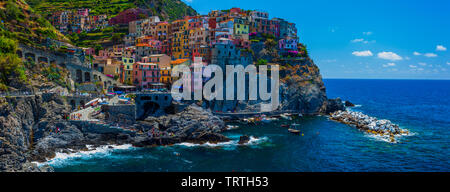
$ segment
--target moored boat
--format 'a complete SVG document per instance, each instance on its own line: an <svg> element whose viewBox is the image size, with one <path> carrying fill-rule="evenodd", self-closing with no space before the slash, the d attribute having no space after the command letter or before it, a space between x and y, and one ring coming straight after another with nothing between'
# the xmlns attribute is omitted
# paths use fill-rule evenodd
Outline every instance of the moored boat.
<svg viewBox="0 0 450 192"><path fill-rule="evenodd" d="M240 127L236 125L227 125L227 130L232 130L237 129Z"/></svg>
<svg viewBox="0 0 450 192"><path fill-rule="evenodd" d="M280 117L286 120L292 120L292 118L286 114L281 114Z"/></svg>
<svg viewBox="0 0 450 192"><path fill-rule="evenodd" d="M288 131L291 133L296 134L300 134L300 130L294 129L289 128Z"/></svg>

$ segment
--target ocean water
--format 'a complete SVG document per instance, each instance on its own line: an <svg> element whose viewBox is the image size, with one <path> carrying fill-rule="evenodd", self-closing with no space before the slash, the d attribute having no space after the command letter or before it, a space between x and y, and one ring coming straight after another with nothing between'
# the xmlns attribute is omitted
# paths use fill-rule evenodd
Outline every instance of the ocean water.
<svg viewBox="0 0 450 192"><path fill-rule="evenodd" d="M298 136L290 134L280 125L293 122L281 121L258 126L248 126L240 125L239 129L224 133L233 139L230 143L195 145L186 143L168 147L134 148L128 145L120 146L102 147L90 152L82 152L69 155L65 154L58 154L56 158L48 162L57 171L94 171L124 171L128 172L141 171L155 172L160 171L266 171L287 172L364 171L390 172L395 171L407 172L412 171L450 171L450 81L404 80L344 80L326 79L325 83L327 88L327 93L330 98L339 97L358 105L350 110L360 111L373 117L388 119L411 132L410 136L401 137L397 143L390 143L362 132L352 127L331 121L324 116L314 117L303 117L294 121L300 124L303 135ZM237 146L238 137L244 134L252 136L251 142L244 146Z"/></svg>

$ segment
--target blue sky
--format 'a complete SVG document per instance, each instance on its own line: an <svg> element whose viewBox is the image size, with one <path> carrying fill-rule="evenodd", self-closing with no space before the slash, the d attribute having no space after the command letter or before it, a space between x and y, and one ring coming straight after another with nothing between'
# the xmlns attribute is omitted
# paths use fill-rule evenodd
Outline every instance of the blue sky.
<svg viewBox="0 0 450 192"><path fill-rule="evenodd" d="M210 10L225 9L235 7L268 11L271 17L282 17L298 25L300 41L307 45L311 57L320 68L324 78L365 78L388 79L450 79L450 1L446 0L367 0L363 1L345 0L240 0L182 0L202 14L207 14Z"/></svg>

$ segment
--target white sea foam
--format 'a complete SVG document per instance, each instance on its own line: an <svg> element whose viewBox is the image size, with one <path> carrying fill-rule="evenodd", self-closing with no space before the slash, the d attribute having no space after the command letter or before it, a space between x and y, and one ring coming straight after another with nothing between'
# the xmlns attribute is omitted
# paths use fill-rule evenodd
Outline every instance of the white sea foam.
<svg viewBox="0 0 450 192"><path fill-rule="evenodd" d="M80 151L68 150L72 152L70 153L58 152L55 153L55 157L44 162L43 163L35 162L38 166L48 165L55 166L60 166L69 163L73 160L80 159L88 159L94 157L98 157L110 155L110 153L116 150L127 150L132 148L132 144L126 144L124 145L109 145L97 147L97 148L91 145L86 146L88 150L86 151Z"/></svg>
<svg viewBox="0 0 450 192"><path fill-rule="evenodd" d="M408 134L404 133L405 134L400 134L393 136L395 137L395 141L393 142L391 142L390 136L388 135L383 135L373 134L365 133L365 136L376 140L379 141L381 141L391 143L396 143L400 142L402 138L407 137L413 136L417 134L413 132L409 132Z"/></svg>
<svg viewBox="0 0 450 192"><path fill-rule="evenodd" d="M239 146L239 140L230 140L232 141L217 143L213 143L207 142L203 144L200 144L188 143L187 142L176 144L180 146L191 147L206 147L210 148L223 147L228 147ZM244 144L245 145L257 145L263 142L268 140L268 137L261 137L257 138L257 137L250 136L250 139L248 143Z"/></svg>

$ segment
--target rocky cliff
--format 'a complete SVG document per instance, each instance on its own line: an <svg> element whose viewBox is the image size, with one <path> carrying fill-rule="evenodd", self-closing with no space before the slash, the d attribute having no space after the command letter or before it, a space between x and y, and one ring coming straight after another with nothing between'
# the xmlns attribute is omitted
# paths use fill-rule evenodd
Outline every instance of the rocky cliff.
<svg viewBox="0 0 450 192"><path fill-rule="evenodd" d="M319 69L310 58L304 58L300 59L278 60L277 64L281 65L280 69L281 107L284 110L291 110L298 111L304 114L310 114L314 115L319 113L326 114L339 110L343 110L344 106L340 99L328 99L326 93L326 89Z"/></svg>
<svg viewBox="0 0 450 192"><path fill-rule="evenodd" d="M62 114L69 113L68 108L60 98L60 97L53 95L35 95L31 96L25 96L0 98L0 171L47 171L46 167L39 169L34 164L29 163L28 152L34 148L34 142L48 134L49 128L56 123L63 120Z"/></svg>

